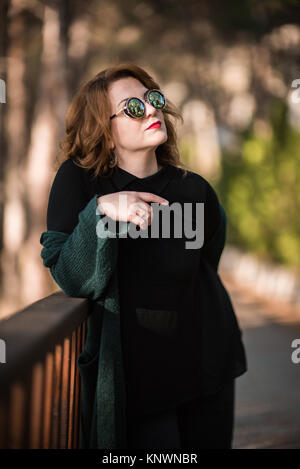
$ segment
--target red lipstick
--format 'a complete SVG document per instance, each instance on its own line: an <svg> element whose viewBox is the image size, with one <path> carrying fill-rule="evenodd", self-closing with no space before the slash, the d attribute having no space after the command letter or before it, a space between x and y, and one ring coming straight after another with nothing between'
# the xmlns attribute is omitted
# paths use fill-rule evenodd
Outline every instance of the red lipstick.
<svg viewBox="0 0 300 469"><path fill-rule="evenodd" d="M146 130L154 128L158 128L161 127L161 122L159 121L157 121L155 122L149 126Z"/></svg>

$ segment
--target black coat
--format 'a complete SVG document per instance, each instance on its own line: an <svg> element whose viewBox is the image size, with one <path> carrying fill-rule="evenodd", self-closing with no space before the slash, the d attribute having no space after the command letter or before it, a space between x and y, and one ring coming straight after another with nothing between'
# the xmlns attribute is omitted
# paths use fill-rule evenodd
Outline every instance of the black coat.
<svg viewBox="0 0 300 469"><path fill-rule="evenodd" d="M62 165L54 181L50 194L47 218L47 229L71 234L78 223L78 213L84 209L93 196L128 190L151 192L166 198L171 206L176 202L180 204L189 203L193 206L192 219L195 224L195 202L204 203L204 245L199 249L185 249L187 237L176 238L171 234L169 238L123 238L118 235L118 252L116 268L118 289L122 346L122 360L126 390L126 413L138 415L172 407L184 400L215 393L231 378L239 376L247 370L246 356L241 337L241 332L228 294L218 274L218 265L225 242L226 224L226 214L210 184L201 176L190 171L184 178L182 169L167 165L153 175L140 179L118 167L112 177L102 177L92 180L91 173L75 166L71 159ZM90 426L93 414L97 376L87 375L86 367L81 367L84 394L91 404L84 402L86 421L83 447L101 447L101 435L95 436ZM86 348L91 356L95 356L99 347L99 334L88 341ZM97 329L90 320L90 338L93 334L91 328Z"/></svg>

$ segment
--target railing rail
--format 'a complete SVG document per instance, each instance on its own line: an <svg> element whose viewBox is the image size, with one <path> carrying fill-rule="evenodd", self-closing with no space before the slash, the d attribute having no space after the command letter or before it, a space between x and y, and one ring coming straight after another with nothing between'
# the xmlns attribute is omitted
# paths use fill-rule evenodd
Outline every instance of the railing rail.
<svg viewBox="0 0 300 469"><path fill-rule="evenodd" d="M0 339L4 340L6 348L6 363L0 363L0 449L41 448L45 449L60 448L70 449L79 447L80 410L80 375L76 361L85 344L86 334L86 320L89 313L89 300L69 297L62 292L57 292L32 304L14 315L0 321Z"/></svg>

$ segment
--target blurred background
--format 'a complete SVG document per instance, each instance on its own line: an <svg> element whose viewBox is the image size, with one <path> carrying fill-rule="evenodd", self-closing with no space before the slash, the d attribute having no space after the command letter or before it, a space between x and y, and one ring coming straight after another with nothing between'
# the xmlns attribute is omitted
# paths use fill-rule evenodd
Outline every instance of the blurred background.
<svg viewBox="0 0 300 469"><path fill-rule="evenodd" d="M1 84L0 123L0 184L1 188L0 209L0 318L7 318L22 308L58 289L41 260L39 239L46 226L46 213L49 191L57 169L56 157L60 139L64 136L65 111L79 85L106 67L129 60L146 69L160 84L165 94L183 113L184 125L177 127L182 160L211 183L227 213L227 242L221 261L220 274L231 295L244 334L250 370L239 379L239 394L235 443L237 447L300 447L300 423L299 406L300 366L291 361L291 341L300 336L300 55L300 5L298 0L181 1L177 0L67 0L61 1L1 0L0 73ZM274 421L280 424L275 432Z"/></svg>

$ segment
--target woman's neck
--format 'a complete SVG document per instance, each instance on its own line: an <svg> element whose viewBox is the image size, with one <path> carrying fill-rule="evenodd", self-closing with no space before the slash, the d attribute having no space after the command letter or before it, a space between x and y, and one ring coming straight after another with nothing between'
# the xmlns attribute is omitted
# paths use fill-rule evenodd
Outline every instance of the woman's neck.
<svg viewBox="0 0 300 469"><path fill-rule="evenodd" d="M150 164L148 163L143 165L141 162L136 163L136 161L131 162L127 162L126 160L126 164L124 161L120 162L118 160L118 166L128 172L134 175L139 178L144 178L152 175L159 171L162 167L157 161L156 157L155 160L150 162L152 163Z"/></svg>

